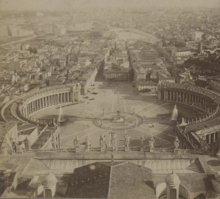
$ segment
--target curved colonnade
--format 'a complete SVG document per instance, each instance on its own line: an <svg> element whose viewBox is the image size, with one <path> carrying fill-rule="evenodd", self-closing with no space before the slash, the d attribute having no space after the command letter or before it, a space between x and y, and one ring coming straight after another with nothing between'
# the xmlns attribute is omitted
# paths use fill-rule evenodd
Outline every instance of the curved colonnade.
<svg viewBox="0 0 220 199"><path fill-rule="evenodd" d="M77 103L80 99L80 85L78 84L67 84L69 85L65 85L53 86L31 91L23 95L20 101L18 108L18 113L20 117L27 120L32 123L34 122L40 124L38 125L42 125L51 124L53 120L49 119L40 119L32 118L31 116L38 111L53 106L70 103Z"/></svg>
<svg viewBox="0 0 220 199"><path fill-rule="evenodd" d="M38 119L30 117L37 112L43 109L50 108L48 107L66 104L72 104L77 103L81 100L80 89L81 89L80 84L66 84L64 85L54 86L34 89L24 94L19 97L15 96L7 102L1 107L1 119L6 122L13 117L19 121L23 123L29 123L41 125L44 129L38 132L38 139L33 142L31 146L25 147L29 151L35 150L39 150L50 149L52 148L56 150L60 148L60 129L59 125L55 127L49 127L50 124L53 124L53 119ZM10 115L7 114L10 112Z"/></svg>
<svg viewBox="0 0 220 199"><path fill-rule="evenodd" d="M24 94L20 98L16 97L7 102L1 109L1 114L2 118L6 121L4 117L4 110L13 103L17 103L17 106L11 107L11 110L13 110L13 116L21 121L42 125L42 126L49 125L53 123L53 119L38 119L30 117L37 112L43 109L53 106L57 106L63 104L72 104L77 103L81 100L80 90L81 88L79 84L67 84L65 85L54 86L35 89ZM197 118L186 118L186 127L193 129L193 126L202 122L206 122L213 121L219 118L214 116L219 112L220 94L215 92L198 87L178 84L165 83L158 86L158 99L161 100L184 104L193 108L203 111L203 117ZM181 148L201 148L200 140L202 136L197 134L193 131L189 133L191 135L184 135L185 139L190 145L187 147L182 146ZM208 129L204 127L203 133L207 131L206 140L205 138L207 144L211 145L213 140L217 140L218 135L215 134L220 128L219 124L217 129L212 124ZM15 112L15 107L17 107L17 111ZM17 113L17 117L15 117Z"/></svg>
<svg viewBox="0 0 220 199"><path fill-rule="evenodd" d="M203 116L202 117L194 118L185 118L186 120L186 125L192 125L201 122L203 122L211 118L215 117L219 110L219 101L218 96L214 93L210 91L196 86L178 84L166 83L159 86L158 87L158 98L159 100L168 101L176 103L181 103L204 112Z"/></svg>
<svg viewBox="0 0 220 199"><path fill-rule="evenodd" d="M180 143L182 144L181 148L185 149L188 148L192 148L196 149L198 148L202 149L207 149L216 141L220 131L220 125L216 126L215 121L220 118L216 117L219 112L220 94L209 90L204 89L200 87L190 85L175 84L165 83L158 86L158 99L161 100L168 101L176 103L184 104L190 107L204 112L203 117L191 118L184 118L185 121L182 126L178 121L177 128L182 139L184 138L185 143ZM197 127L202 121L204 125L200 126L201 130L198 131ZM209 127L207 128L205 123L209 122ZM202 136L201 133L197 134L198 132L202 132ZM204 144L201 143L204 141Z"/></svg>

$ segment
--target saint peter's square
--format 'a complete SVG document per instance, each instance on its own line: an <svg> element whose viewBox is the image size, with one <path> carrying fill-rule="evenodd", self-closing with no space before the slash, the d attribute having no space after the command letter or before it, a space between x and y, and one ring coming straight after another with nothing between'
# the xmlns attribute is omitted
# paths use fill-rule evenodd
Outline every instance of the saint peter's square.
<svg viewBox="0 0 220 199"><path fill-rule="evenodd" d="M162 4L155 7L148 1L139 0L136 6L129 0L114 1L115 7L105 0L105 5L99 0L85 0L83 5L77 0L53 0L49 7L44 3L51 1L33 0L21 9L20 5L11 4L15 0L0 0L0 6L9 9L0 16L1 25L0 41L0 198L72 198L157 199L220 199L220 94L219 13L216 8L206 8L178 6L175 0L163 0L170 3L165 6L161 0L156 0ZM27 0L16 0L23 3Z"/></svg>

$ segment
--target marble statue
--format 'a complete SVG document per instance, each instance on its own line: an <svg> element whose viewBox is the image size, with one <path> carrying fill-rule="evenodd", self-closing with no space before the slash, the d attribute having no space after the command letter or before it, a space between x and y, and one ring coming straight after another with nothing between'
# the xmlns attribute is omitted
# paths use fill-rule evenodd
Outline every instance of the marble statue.
<svg viewBox="0 0 220 199"><path fill-rule="evenodd" d="M106 135L101 135L100 138L100 147L102 148L106 148L107 147L106 140Z"/></svg>
<svg viewBox="0 0 220 199"><path fill-rule="evenodd" d="M13 153L17 152L16 151L16 142L12 142Z"/></svg>
<svg viewBox="0 0 220 199"><path fill-rule="evenodd" d="M51 133L52 138L51 142L52 148L50 149L56 149L56 139L54 135L54 133Z"/></svg>
<svg viewBox="0 0 220 199"><path fill-rule="evenodd" d="M79 147L79 143L80 141L78 136L77 135L73 142L74 147L77 148Z"/></svg>
<svg viewBox="0 0 220 199"><path fill-rule="evenodd" d="M89 140L88 135L85 139L85 148L86 150L90 150L91 145L91 141Z"/></svg>
<svg viewBox="0 0 220 199"><path fill-rule="evenodd" d="M131 137L127 135L125 138L125 147L130 147L130 143Z"/></svg>
<svg viewBox="0 0 220 199"><path fill-rule="evenodd" d="M151 136L149 139L149 143L150 149L154 149L154 145L155 141L152 135Z"/></svg>
<svg viewBox="0 0 220 199"><path fill-rule="evenodd" d="M20 146L20 148L22 151L22 152L26 150L26 148L24 142L25 141L23 141Z"/></svg>
<svg viewBox="0 0 220 199"><path fill-rule="evenodd" d="M178 138L177 136L174 142L174 146L176 150L177 149L179 148L179 144L180 142Z"/></svg>
<svg viewBox="0 0 220 199"><path fill-rule="evenodd" d="M143 148L144 146L145 137L142 135L140 139L140 147Z"/></svg>

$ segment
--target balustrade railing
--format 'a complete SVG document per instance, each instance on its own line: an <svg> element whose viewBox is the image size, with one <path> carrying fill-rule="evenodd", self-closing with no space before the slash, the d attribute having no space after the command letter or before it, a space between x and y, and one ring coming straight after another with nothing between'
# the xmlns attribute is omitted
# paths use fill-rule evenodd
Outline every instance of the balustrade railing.
<svg viewBox="0 0 220 199"><path fill-rule="evenodd" d="M48 88L48 86L44 88L41 88L32 90L27 93L23 94L22 98L26 100L31 97L44 93L48 93L48 92L61 90L62 91L64 89L73 89L80 88L80 86L76 86L76 84L74 85L70 83L69 84L59 85L49 86Z"/></svg>
<svg viewBox="0 0 220 199"><path fill-rule="evenodd" d="M118 152L116 151L123 152L121 151L128 152L139 152L158 153L168 153L189 154L206 154L204 153L206 152L201 149L176 149L160 148L156 148L152 149L148 148L142 148L138 146L134 147L130 147L129 149L125 147L119 147L118 146L117 151L113 150L113 147L108 147L104 150L101 150L101 147L90 147L90 149L88 150L83 149L85 148L81 148L78 150L75 148L68 148L50 149L31 149L24 152L25 153L37 153L35 152L44 153L76 153L95 152L99 152L101 153L105 151L106 152Z"/></svg>
<svg viewBox="0 0 220 199"><path fill-rule="evenodd" d="M172 88L181 89L185 90L190 91L204 95L205 95L212 99L216 99L216 95L220 96L220 94L216 94L216 93L206 89L196 86L191 85L177 84L169 83L168 82L158 85L158 89L163 88Z"/></svg>

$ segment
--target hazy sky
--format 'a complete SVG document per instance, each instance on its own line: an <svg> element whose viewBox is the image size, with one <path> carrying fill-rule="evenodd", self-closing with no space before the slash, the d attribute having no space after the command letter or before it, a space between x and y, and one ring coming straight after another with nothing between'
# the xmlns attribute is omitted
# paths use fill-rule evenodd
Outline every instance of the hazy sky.
<svg viewBox="0 0 220 199"><path fill-rule="evenodd" d="M211 7L215 8L220 7L220 0L0 0L0 9L3 10L15 10L13 9L22 10L50 10L50 9L54 10L74 8L89 8L87 7L95 8L93 7L100 8L104 8L108 7L113 8L141 7L141 8L146 7L156 6L163 7L189 7L187 6L194 7Z"/></svg>

